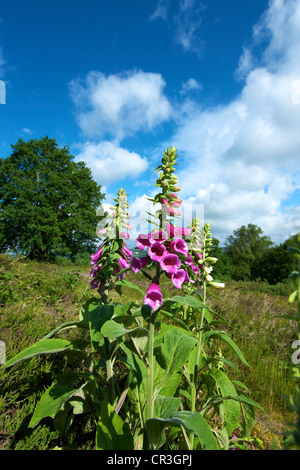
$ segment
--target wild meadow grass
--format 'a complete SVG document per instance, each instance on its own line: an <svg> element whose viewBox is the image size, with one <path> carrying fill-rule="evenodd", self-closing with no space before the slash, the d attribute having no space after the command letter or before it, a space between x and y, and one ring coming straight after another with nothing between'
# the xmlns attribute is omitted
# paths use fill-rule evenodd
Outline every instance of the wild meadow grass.
<svg viewBox="0 0 300 470"><path fill-rule="evenodd" d="M286 428L286 423L294 419L283 396L293 394L295 387L295 380L291 371L292 343L297 337L296 327L288 320L280 316L295 313L295 307L287 302L290 289L287 285L270 286L265 283L248 283L230 281L223 290L209 291L219 297L209 296L209 303L226 321L222 327L242 350L246 359L251 365L250 369L239 364L239 371L229 371L231 379L241 381L251 390L251 397L263 407L267 414L258 412L253 432L263 443L265 450L270 447L275 440L280 447L284 447L283 434ZM41 263L0 255L0 340L5 342L7 360L36 341L64 322L77 320L80 307L83 301L94 295L88 288L88 265L70 265ZM51 420L46 419L36 429L29 429L28 424L37 403L44 392L67 365L63 355L37 357L12 373L0 371L0 450L45 450L61 446L62 442L55 431ZM92 427L88 420L83 423L81 416L73 424L71 436L68 440L68 445L87 450L93 446ZM135 298L141 300L139 292L124 288L122 298L124 303ZM142 274L133 275L136 286L146 289L146 283ZM163 295L178 295L178 290L169 286L161 286ZM72 337L72 329L62 332L60 337ZM75 431L80 428L81 432L79 437ZM114 300L118 299L118 294L114 293ZM230 357L230 350L225 356Z"/></svg>

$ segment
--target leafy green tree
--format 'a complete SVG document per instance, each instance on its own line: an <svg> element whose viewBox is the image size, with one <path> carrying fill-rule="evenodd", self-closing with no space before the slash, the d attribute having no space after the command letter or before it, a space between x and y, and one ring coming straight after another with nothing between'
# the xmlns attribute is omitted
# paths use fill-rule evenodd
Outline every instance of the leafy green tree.
<svg viewBox="0 0 300 470"><path fill-rule="evenodd" d="M261 258L265 251L273 244L270 238L264 235L262 229L253 224L248 224L247 227L244 225L234 231L233 234L228 237L225 242L225 252L231 259L234 267L233 278L237 280L249 280L259 278L259 272L258 268Z"/></svg>
<svg viewBox="0 0 300 470"><path fill-rule="evenodd" d="M286 249L290 246L293 246L297 244L297 239L298 235L297 234L290 237L283 243L275 247L271 247L265 251L263 255L260 260L258 268L259 278L267 280L271 284L275 284L282 281L286 280L291 272L297 269L297 261L292 253L291 253Z"/></svg>
<svg viewBox="0 0 300 470"><path fill-rule="evenodd" d="M218 259L217 263L213 265L213 275L214 279L221 281L229 280L232 276L234 271L234 267L230 258L227 253L225 253L223 248L219 245L220 241L215 238L212 238L212 245L210 249L210 256Z"/></svg>
<svg viewBox="0 0 300 470"><path fill-rule="evenodd" d="M81 252L94 250L96 239L96 229L97 221L96 210L104 196L101 192L101 187L92 178L91 172L83 162L74 162L68 147L59 148L55 139L51 139L47 136L39 140L33 139L26 142L19 138L16 145L11 146L13 150L10 156L4 159L0 158L0 251L8 250L24 254L31 259L44 260L51 260L58 255L74 257Z"/></svg>

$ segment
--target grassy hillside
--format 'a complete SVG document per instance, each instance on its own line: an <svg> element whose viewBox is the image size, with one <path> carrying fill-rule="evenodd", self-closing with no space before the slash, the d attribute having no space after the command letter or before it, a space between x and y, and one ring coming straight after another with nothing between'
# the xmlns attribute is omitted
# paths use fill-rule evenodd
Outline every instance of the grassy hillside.
<svg viewBox="0 0 300 470"><path fill-rule="evenodd" d="M222 326L242 350L251 368L240 367L234 378L244 383L249 387L252 396L265 410L267 414L258 413L256 425L253 432L255 436L262 440L265 449L269 449L273 440L283 448L282 434L286 428L285 423L294 419L282 395L293 393L295 385L291 370L292 343L296 338L296 331L290 321L279 317L285 314L294 313L296 308L286 302L291 288L281 285L271 287L264 283L230 282L223 291L213 292L219 296L219 300L210 295L209 301L212 307L223 316L227 323ZM7 359L44 336L54 328L64 322L77 319L80 307L85 300L95 293L88 290L88 274L89 266L65 266L33 262L20 258L10 258L0 254L0 340L5 343ZM53 381L57 372L62 370L66 365L64 357L43 357L34 359L20 370L10 373L0 372L0 449L28 449L50 449L64 444L58 437L53 429L51 421L45 420L42 425L33 430L27 427L36 404L45 390ZM89 449L93 444L93 430L88 422L84 423L79 421L72 426L74 448ZM139 275L134 277L136 283L146 288L144 278ZM125 291L122 301L132 299L133 291ZM66 330L62 335L72 336L73 330ZM77 429L85 429L78 436Z"/></svg>

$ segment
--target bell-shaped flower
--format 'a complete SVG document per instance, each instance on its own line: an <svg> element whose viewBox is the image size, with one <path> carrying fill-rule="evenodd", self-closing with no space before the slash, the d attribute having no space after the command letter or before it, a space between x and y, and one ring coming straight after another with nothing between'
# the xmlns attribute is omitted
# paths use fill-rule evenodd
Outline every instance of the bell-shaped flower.
<svg viewBox="0 0 300 470"><path fill-rule="evenodd" d="M136 244L139 249L142 250L146 249L146 248L150 247L150 239L149 235L144 234L140 234L137 238L136 240Z"/></svg>
<svg viewBox="0 0 300 470"><path fill-rule="evenodd" d="M169 205L173 208L179 208L181 206L182 202L182 200L178 198L175 199L170 201Z"/></svg>
<svg viewBox="0 0 300 470"><path fill-rule="evenodd" d="M158 231L151 232L149 235L149 238L150 244L157 242L161 242L161 243L168 239L168 234L160 230L156 230Z"/></svg>
<svg viewBox="0 0 300 470"><path fill-rule="evenodd" d="M123 269L130 267L130 264L128 260L124 258L119 258L117 262L118 262L118 263L122 270Z"/></svg>
<svg viewBox="0 0 300 470"><path fill-rule="evenodd" d="M169 238L174 238L175 234L175 227L171 224L168 222L166 222L165 225L165 229L169 236Z"/></svg>
<svg viewBox="0 0 300 470"><path fill-rule="evenodd" d="M128 261L131 259L133 253L131 253L133 252L126 247L128 246L123 246L121 250L123 254L124 254Z"/></svg>
<svg viewBox="0 0 300 470"><path fill-rule="evenodd" d="M176 208L168 206L166 206L166 210L169 215L173 216L175 215L180 216L181 214L181 212L176 209Z"/></svg>
<svg viewBox="0 0 300 470"><path fill-rule="evenodd" d="M98 251L94 254L91 255L91 261L92 259L91 263L94 264L98 262L101 257L102 253L102 244L101 244L98 249Z"/></svg>
<svg viewBox="0 0 300 470"><path fill-rule="evenodd" d="M131 268L134 273L135 273L142 270L146 265L147 267L148 262L151 261L150 257L148 256L141 258L136 257L132 258L131 264Z"/></svg>
<svg viewBox="0 0 300 470"><path fill-rule="evenodd" d="M163 270L170 274L172 274L176 273L179 268L180 268L181 264L180 260L176 254L172 254L168 252L167 252L160 261L160 265Z"/></svg>
<svg viewBox="0 0 300 470"><path fill-rule="evenodd" d="M194 264L193 264L190 266L193 271L197 274L199 274L199 268Z"/></svg>
<svg viewBox="0 0 300 470"><path fill-rule="evenodd" d="M188 247L186 243L183 239L179 238L175 240L171 240L168 244L168 246L171 250L177 252L175 253L180 253L187 257L188 255Z"/></svg>
<svg viewBox="0 0 300 470"><path fill-rule="evenodd" d="M188 228L176 227L174 229L175 236L180 236L186 237L190 236L191 232L191 229Z"/></svg>
<svg viewBox="0 0 300 470"><path fill-rule="evenodd" d="M129 239L130 237L128 233L124 232L121 231L119 234L121 239Z"/></svg>
<svg viewBox="0 0 300 470"><path fill-rule="evenodd" d="M149 305L153 311L154 310L155 310L163 304L163 301L162 294L159 287L156 283L152 283L149 287L145 296L143 300L144 304Z"/></svg>
<svg viewBox="0 0 300 470"><path fill-rule="evenodd" d="M171 278L172 281L174 286L179 289L181 288L183 283L186 282L186 271L182 269L178 269L176 273L171 274L170 278Z"/></svg>
<svg viewBox="0 0 300 470"><path fill-rule="evenodd" d="M190 254L189 253L185 260L185 262L184 260L185 264L190 266L194 264L194 262Z"/></svg>
<svg viewBox="0 0 300 470"><path fill-rule="evenodd" d="M197 257L199 261L198 262L203 259L203 254L199 252L196 252L196 257Z"/></svg>
<svg viewBox="0 0 300 470"><path fill-rule="evenodd" d="M151 259L155 261L160 262L167 252L166 248L162 243L158 242L154 242L153 244L152 242L148 250L148 257L149 255Z"/></svg>

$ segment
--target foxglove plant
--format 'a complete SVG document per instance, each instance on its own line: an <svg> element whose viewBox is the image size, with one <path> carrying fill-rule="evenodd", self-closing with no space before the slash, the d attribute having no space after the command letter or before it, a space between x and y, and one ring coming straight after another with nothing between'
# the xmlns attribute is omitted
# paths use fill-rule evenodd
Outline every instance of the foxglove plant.
<svg viewBox="0 0 300 470"><path fill-rule="evenodd" d="M124 231L129 229L128 218L129 220L127 194L123 189L119 189L117 197L115 200L116 204L111 208L112 212L110 218L106 211L102 216L102 221L105 220L105 225L100 223L102 228L98 230L98 234L105 237L104 241L100 244L96 253L91 256L90 283L91 289L96 289L105 303L107 302L108 292L115 287L115 278L123 279L125 273L130 269L130 262L132 255L132 251L128 249L125 239L129 238L128 232Z"/></svg>
<svg viewBox="0 0 300 470"><path fill-rule="evenodd" d="M294 375L296 382L296 388L294 396L288 397L289 402L291 409L295 412L297 416L297 420L296 420L292 430L290 430L288 434L292 435L292 442L290 445L291 449L296 450L300 450L300 365L298 361L294 368ZM299 245L297 246L288 247L288 250L294 255L298 262L298 270L291 273L290 278L294 280L296 284L296 290L290 294L289 299L290 303L296 302L297 304L296 316L291 318L296 322L297 326L298 339L295 344L300 347L300 232L297 240Z"/></svg>
<svg viewBox="0 0 300 470"><path fill-rule="evenodd" d="M194 219L190 227L184 228L176 225L182 203L177 194L180 190L175 172L177 151L172 147L163 154L162 161L155 172L160 172L155 184L158 189L156 196L150 200L157 209L155 214L150 214L155 229L147 234L140 234L136 240L136 248L142 256L134 256L125 241L128 237L128 205L125 191L120 189L110 217L104 212L98 230L103 239L95 253L91 255L90 290L98 292L99 298L92 297L81 308L78 321L62 325L6 363L4 367L8 368L39 354L63 353L77 359L86 370L66 372L45 392L32 417L30 425L35 427L43 417L51 417L60 431L67 432L76 414L90 413L96 428L96 449L105 450L161 449L174 441L187 449L229 449L230 437L237 426L241 426L239 420L241 412L244 418L243 433L250 433L254 407L259 406L247 397L244 391L238 391L216 361L232 366L232 362L211 352L213 339L222 340L230 346L243 364L248 365L242 353L225 332L216 330L217 321L212 318L214 314L207 302L207 287L213 285L212 265L216 260L210 257L211 236L209 223L205 225L202 233L199 220ZM121 295L123 286L135 289L142 295L141 302L132 301L123 305L108 298L114 289ZM84 334L80 340L70 341L53 338L60 330L77 326ZM123 390L114 373L117 350L121 352L118 358L128 370ZM125 275L130 272L144 274L148 282L146 291L128 280ZM163 278L178 291L178 295L164 299L161 288ZM216 410L221 424L216 430L208 423L206 413Z"/></svg>

